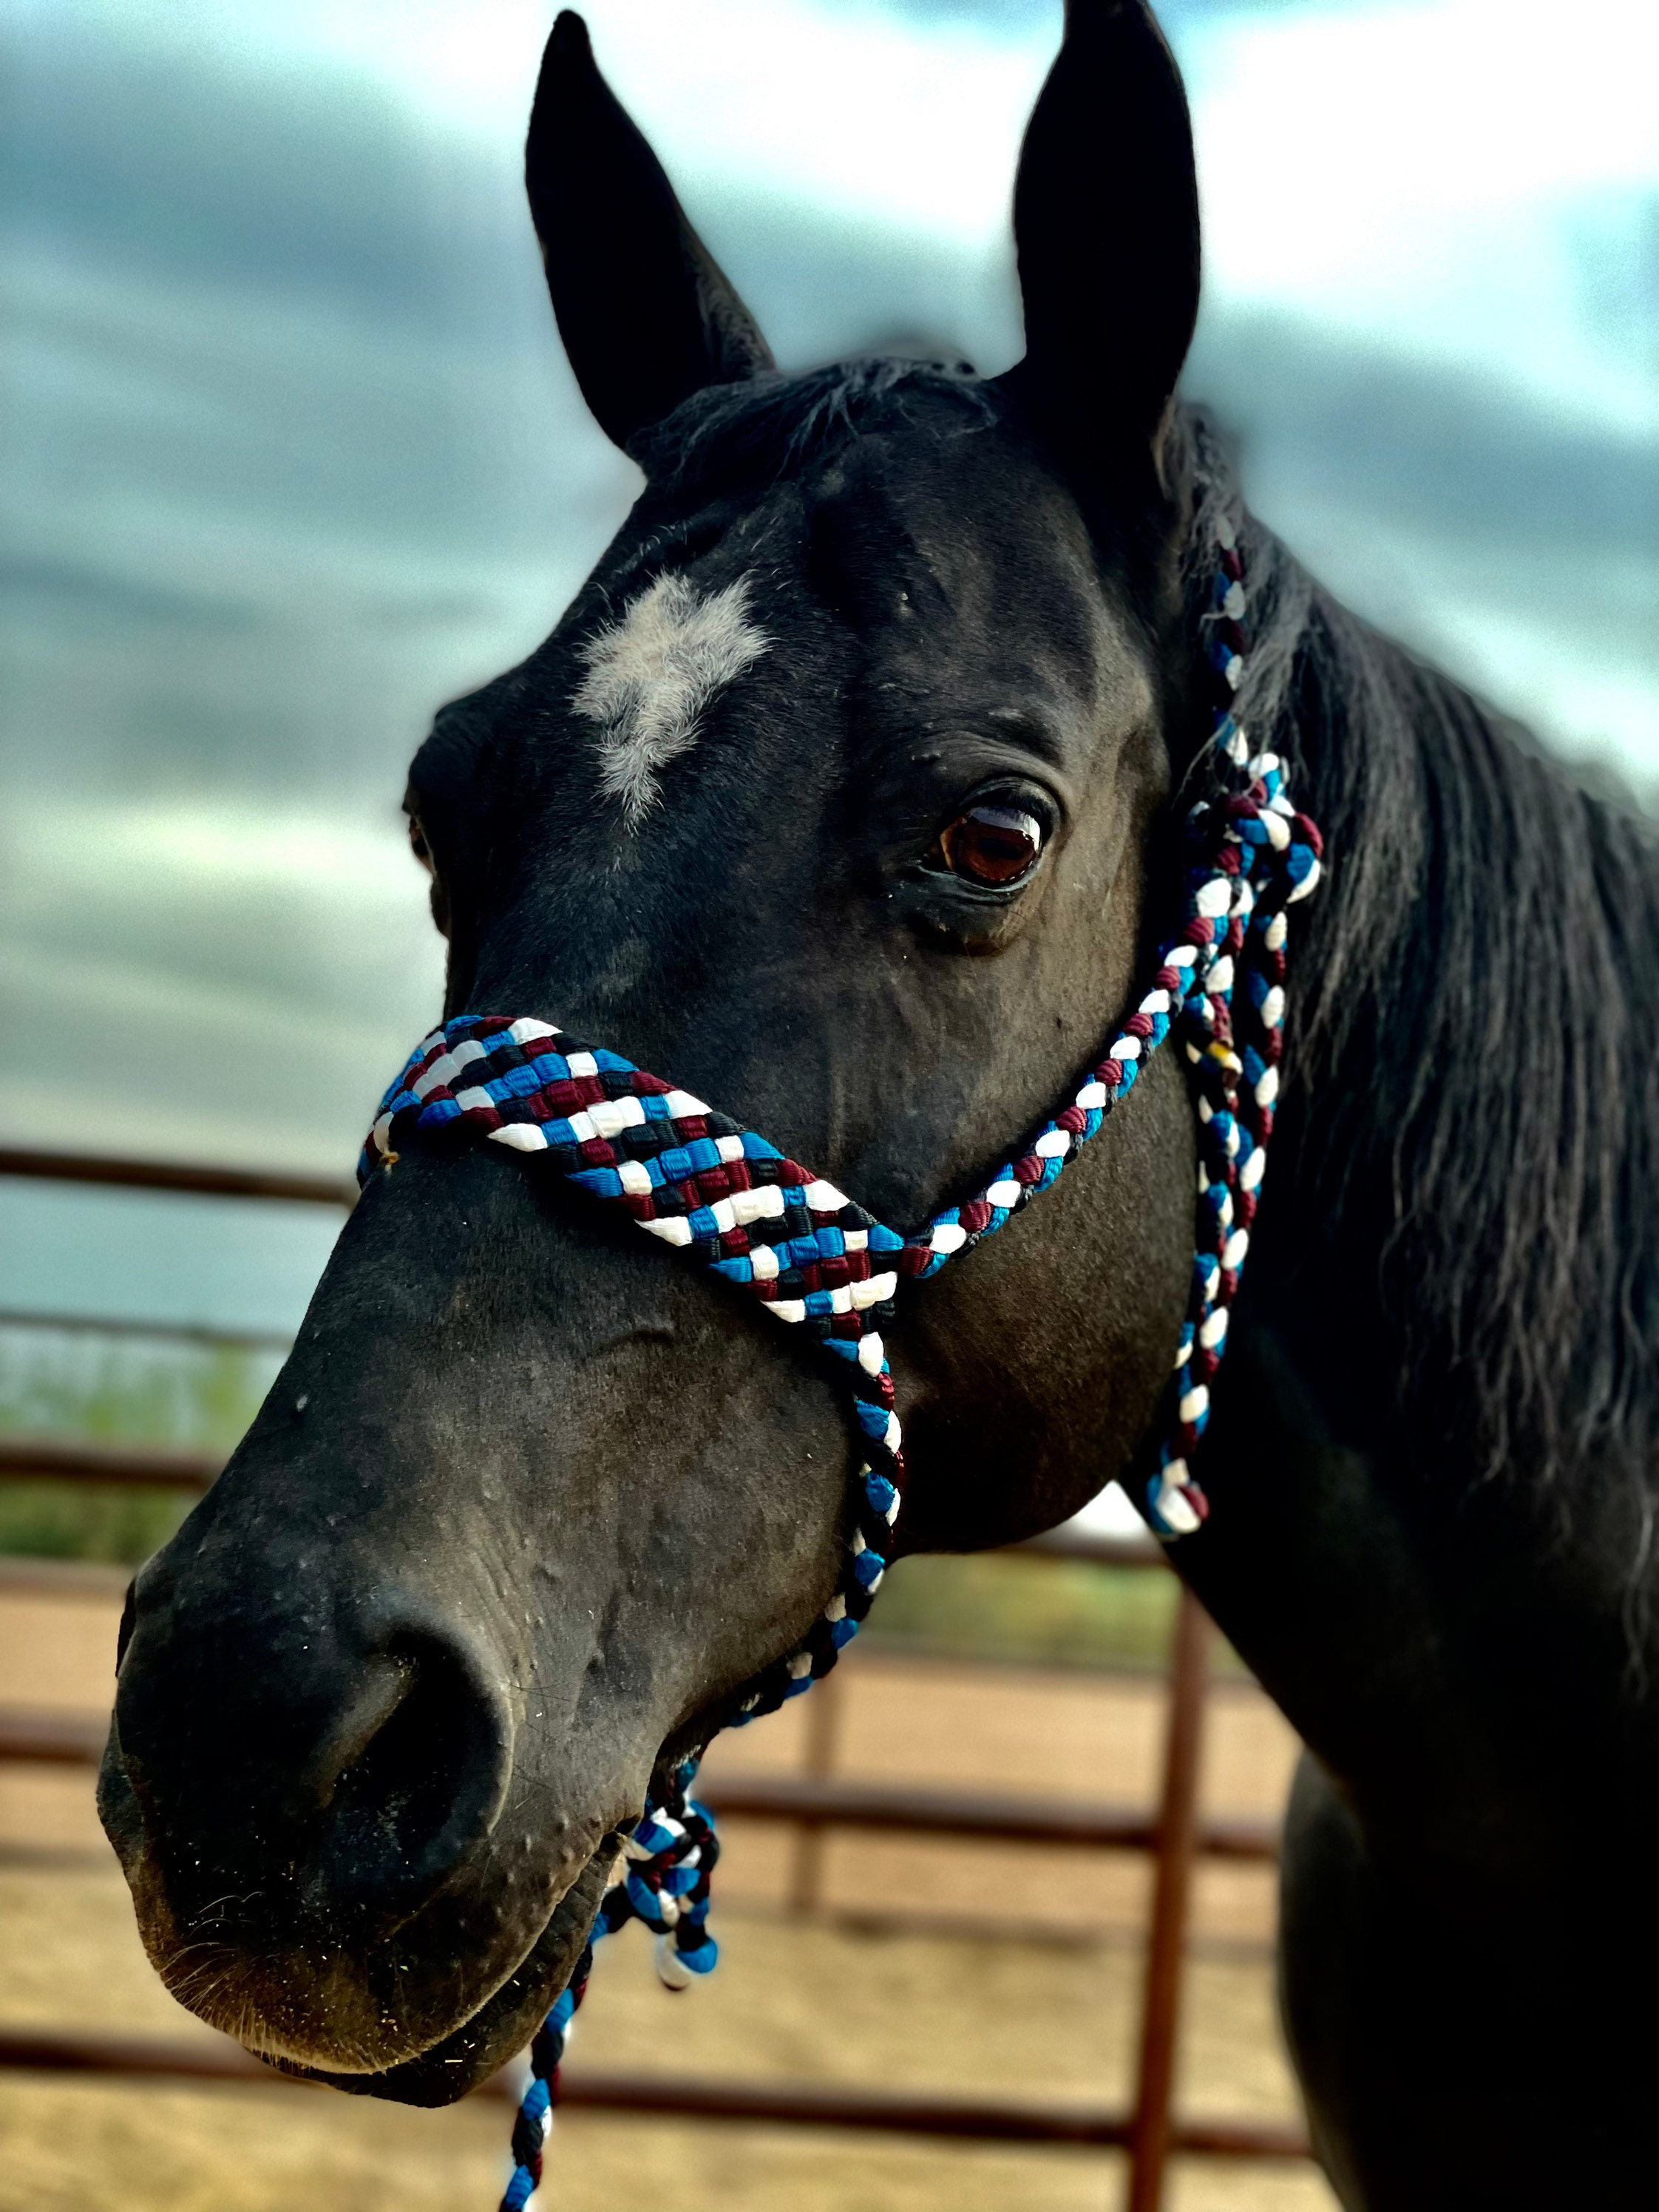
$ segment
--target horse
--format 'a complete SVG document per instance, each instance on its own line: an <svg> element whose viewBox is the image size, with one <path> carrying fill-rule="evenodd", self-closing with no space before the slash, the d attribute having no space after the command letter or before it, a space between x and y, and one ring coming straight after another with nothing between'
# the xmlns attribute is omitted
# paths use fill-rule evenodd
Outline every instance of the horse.
<svg viewBox="0 0 1659 2212"><path fill-rule="evenodd" d="M1577 787L1516 728L1338 605L1243 507L1223 438L1176 392L1200 297L1192 131L1177 69L1143 0L1070 0L1062 45L1027 129L1013 203L1027 352L1006 375L898 357L786 375L596 67L580 19L559 17L536 90L526 176L560 333L590 409L644 471L640 500L573 605L523 664L441 712L411 767L406 811L448 950L447 1005L568 1024L732 1109L892 1221L916 1221L980 1178L1121 1018L1166 928L1182 811L1203 740L1214 544L1242 549L1254 632L1237 714L1288 763L1332 862L1291 959L1278 1134L1200 1460L1209 1514L1170 1557L1305 1743L1285 1830L1281 2009L1318 2156L1349 2212L1651 2205L1657 1944L1638 1878L1659 1840L1653 1494L1659 1373L1659 862L1638 818ZM821 1613L838 1583L855 1447L831 1377L734 1295L497 1147L428 1143L368 1179L265 1404L218 1482L133 1585L100 1797L150 1957L175 1996L270 2062L363 2094L425 2104L459 2097L518 2051L572 1975L641 1805ZM1138 1498L1188 1290L1198 1126L1183 1065L1161 1054L1042 1206L903 1305L888 1334L910 1468L902 1549L974 1552L1049 1528L1119 1477Z"/></svg>

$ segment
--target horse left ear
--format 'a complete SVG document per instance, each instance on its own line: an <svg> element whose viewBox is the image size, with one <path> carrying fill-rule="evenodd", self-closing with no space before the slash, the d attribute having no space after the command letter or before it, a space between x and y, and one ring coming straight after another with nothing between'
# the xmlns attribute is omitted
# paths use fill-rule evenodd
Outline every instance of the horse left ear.
<svg viewBox="0 0 1659 2212"><path fill-rule="evenodd" d="M1151 452L1154 459L1196 319L1200 278L1200 220L1190 118L1179 70L1154 17L1142 0L1067 0L1064 41L1032 114L1023 146L1015 191L1014 223L1027 343L1026 356L1007 379L1062 451L1091 471Z"/></svg>
<svg viewBox="0 0 1659 2212"><path fill-rule="evenodd" d="M604 431L625 450L633 438L709 383L742 380L773 367L773 357L753 318L690 224L653 150L600 76L582 19L567 9L556 21L539 75L526 150L526 188L560 331L581 392Z"/></svg>

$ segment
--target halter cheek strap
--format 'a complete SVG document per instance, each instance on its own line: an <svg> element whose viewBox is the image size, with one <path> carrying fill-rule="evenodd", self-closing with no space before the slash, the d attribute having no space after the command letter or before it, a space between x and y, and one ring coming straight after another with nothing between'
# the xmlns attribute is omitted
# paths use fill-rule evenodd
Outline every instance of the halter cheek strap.
<svg viewBox="0 0 1659 2212"><path fill-rule="evenodd" d="M1140 1002L1067 1103L971 1198L907 1234L890 1228L755 1132L621 1056L533 1018L463 1014L425 1038L384 1099L359 1165L364 1182L415 1138L477 1135L537 1158L592 1198L620 1207L644 1231L754 1295L775 1318L807 1332L837 1364L866 1456L853 1486L849 1545L837 1593L799 1648L753 1679L733 1719L737 1725L775 1709L829 1670L867 1613L887 1564L906 1486L901 1429L881 1329L905 1280L921 1282L1006 1223L1054 1181L1133 1085L1145 1061L1171 1031L1177 1033L1196 1091L1200 1162L1194 1265L1146 1510L1166 1540L1195 1531L1209 1509L1191 1470L1245 1256L1274 1117L1284 1018L1288 908L1312 891L1321 873L1319 831L1289 801L1279 758L1252 752L1232 711L1246 649L1242 562L1230 530L1222 536L1207 648L1215 700L1212 788L1187 817L1184 914ZM672 1988L711 1968L718 1954L704 1926L717 1844L708 1814L690 1797L695 1759L647 1809L625 1846L625 1875L602 1902L593 1940L637 1917L657 1932L659 1971ZM502 2212L517 2212L537 2187L561 2057L591 1966L591 1945L532 2047L532 2079L514 2134L515 2167Z"/></svg>

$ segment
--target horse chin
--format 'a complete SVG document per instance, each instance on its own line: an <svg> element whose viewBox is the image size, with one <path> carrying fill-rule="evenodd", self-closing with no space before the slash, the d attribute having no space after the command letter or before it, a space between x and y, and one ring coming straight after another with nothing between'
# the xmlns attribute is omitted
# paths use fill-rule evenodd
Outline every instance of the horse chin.
<svg viewBox="0 0 1659 2212"><path fill-rule="evenodd" d="M564 1895L520 1966L472 2016L416 2057L380 2070L339 2071L266 2051L256 2052L279 2070L348 2092L428 2108L449 2105L472 2091L526 2048L580 1960L614 1865L620 1835L608 1838Z"/></svg>

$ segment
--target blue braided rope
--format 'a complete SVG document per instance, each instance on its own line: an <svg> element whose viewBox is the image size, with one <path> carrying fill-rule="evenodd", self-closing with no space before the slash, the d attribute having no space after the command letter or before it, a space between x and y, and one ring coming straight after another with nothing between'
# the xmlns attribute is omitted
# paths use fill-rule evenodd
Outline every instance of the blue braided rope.
<svg viewBox="0 0 1659 2212"><path fill-rule="evenodd" d="M1148 989L1073 1098L968 1201L945 1209L910 1236L892 1230L754 1132L623 1058L536 1019L463 1014L425 1038L386 1096L359 1164L360 1180L395 1164L398 1143L446 1133L480 1136L538 1157L590 1196L623 1207L649 1234L690 1254L816 1339L838 1363L865 1456L854 1482L848 1551L836 1593L801 1645L755 1677L728 1723L739 1726L802 1692L831 1668L866 1615L887 1567L905 1486L902 1430L879 1324L890 1317L901 1279L923 1280L1006 1224L1053 1182L1133 1085L1145 1061L1172 1032L1179 1037L1195 1091L1200 1138L1194 1265L1147 1514L1166 1540L1193 1532L1209 1510L1190 1462L1209 1419L1209 1388L1224 1351L1229 1312L1246 1258L1277 1098L1285 1002L1287 911L1319 882L1322 844L1316 827L1291 805L1278 756L1253 753L1232 710L1246 649L1242 560L1231 531L1222 530L1207 646L1216 700L1211 761L1215 788L1189 811L1183 913ZM718 1844L710 1815L690 1797L694 1759L650 1802L624 1845L622 1875L606 1893L578 1969L534 2039L503 2212L520 2212L538 2184L563 2054L587 1984L594 1944L633 1917L655 1932L659 1975L677 1990L713 1968L719 1952L705 1925Z"/></svg>
<svg viewBox="0 0 1659 2212"><path fill-rule="evenodd" d="M680 1990L714 1968L719 1948L706 1929L710 1881L720 1848L711 1814L688 1795L696 1763L690 1760L676 1774L670 1793L682 1808L677 1816L660 1807L649 1807L623 1845L624 1876L605 1892L593 1929L567 1987L556 1999L530 2045L530 2077L515 2118L511 2145L514 2164L500 2212L521 2212L541 2180L546 2142L559 2099L560 2070L590 1978L596 1944L634 1918L655 1931L657 1970L666 1988Z"/></svg>

